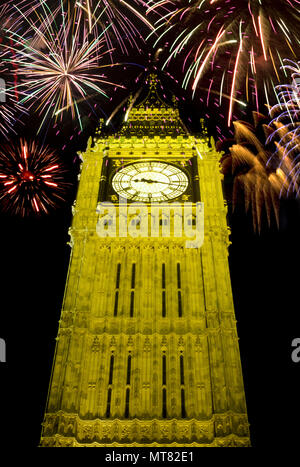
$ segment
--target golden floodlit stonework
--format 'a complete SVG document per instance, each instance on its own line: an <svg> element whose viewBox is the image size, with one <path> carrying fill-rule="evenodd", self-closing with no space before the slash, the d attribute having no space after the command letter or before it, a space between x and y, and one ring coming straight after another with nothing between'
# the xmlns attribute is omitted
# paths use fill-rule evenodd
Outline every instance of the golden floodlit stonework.
<svg viewBox="0 0 300 467"><path fill-rule="evenodd" d="M249 446L250 442L242 373L228 262L229 230L226 223L226 208L223 197L218 154L204 127L200 136L190 135L180 119L175 98L170 106L158 94L158 79L150 75L148 96L138 105L132 99L121 130L115 136L106 136L99 130L84 154L77 197L73 209L74 216L70 233L71 256L40 446L198 446ZM159 161L181 168L189 181L189 186L175 201L179 203L202 201L204 208L204 240L201 248L186 248L186 236L138 236L139 220L135 224L137 231L135 237L99 236L96 229L100 216L97 206L104 201L114 205L119 223L121 210L118 195L112 188L112 178L117 171L139 161ZM161 218L160 228L174 221L174 213ZM131 223L138 215L130 214L125 222ZM155 183L148 177L146 183Z"/></svg>

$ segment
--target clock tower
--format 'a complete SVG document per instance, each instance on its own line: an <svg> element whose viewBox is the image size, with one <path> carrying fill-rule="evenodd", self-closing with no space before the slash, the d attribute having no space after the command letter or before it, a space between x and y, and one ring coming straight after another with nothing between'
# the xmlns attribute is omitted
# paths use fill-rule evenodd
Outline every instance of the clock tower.
<svg viewBox="0 0 300 467"><path fill-rule="evenodd" d="M72 251L59 328L41 441L41 446L106 446L111 447L170 446L249 446L250 442L242 374L228 263L229 236L219 168L219 156L202 123L202 134L198 137L191 135L180 118L175 97L171 106L160 94L160 83L153 73L147 80L148 95L140 102L131 99L120 131L113 136L105 136L100 128L84 155L72 226L70 231Z"/></svg>

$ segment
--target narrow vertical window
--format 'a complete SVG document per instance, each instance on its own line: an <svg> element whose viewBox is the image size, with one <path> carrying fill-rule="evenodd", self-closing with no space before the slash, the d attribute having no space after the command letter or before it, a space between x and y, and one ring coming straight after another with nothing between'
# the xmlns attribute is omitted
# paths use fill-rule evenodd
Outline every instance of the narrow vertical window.
<svg viewBox="0 0 300 467"><path fill-rule="evenodd" d="M134 289L135 287L135 274L136 270L136 266L135 262L132 266L132 270L131 283L131 289Z"/></svg>
<svg viewBox="0 0 300 467"><path fill-rule="evenodd" d="M167 418L167 414L166 399L167 398L166 395L166 390L164 387L162 390L162 416L163 418Z"/></svg>
<svg viewBox="0 0 300 467"><path fill-rule="evenodd" d="M180 265L181 264L177 263L177 288L180 289L181 289L181 274Z"/></svg>
<svg viewBox="0 0 300 467"><path fill-rule="evenodd" d="M165 263L163 263L162 266L162 317L166 317L166 290L165 292L166 284L165 266Z"/></svg>
<svg viewBox="0 0 300 467"><path fill-rule="evenodd" d="M119 262L117 268L116 283L116 289L119 289L120 283L120 279L121 265Z"/></svg>
<svg viewBox="0 0 300 467"><path fill-rule="evenodd" d="M134 313L134 293L135 292L131 291L130 304L130 317L133 317Z"/></svg>
<svg viewBox="0 0 300 467"><path fill-rule="evenodd" d="M163 263L162 266L162 289L165 289L166 285L165 287L165 263Z"/></svg>
<svg viewBox="0 0 300 467"><path fill-rule="evenodd" d="M128 387L126 390L125 408L125 418L128 418L129 416L129 408L130 394L130 390Z"/></svg>
<svg viewBox="0 0 300 467"><path fill-rule="evenodd" d="M177 279L178 297L178 316L181 317L182 317L182 302L181 285L181 274L180 263L177 263Z"/></svg>
<svg viewBox="0 0 300 467"><path fill-rule="evenodd" d="M130 385L131 371L131 355L128 356L127 367L127 377L126 384L129 385Z"/></svg>
<svg viewBox="0 0 300 467"><path fill-rule="evenodd" d="M118 306L119 292L117 291L116 290L115 295L114 311L114 316L117 316L118 310Z"/></svg>
<svg viewBox="0 0 300 467"><path fill-rule="evenodd" d="M162 357L162 385L166 385L166 357L164 354Z"/></svg>
<svg viewBox="0 0 300 467"><path fill-rule="evenodd" d="M166 292L164 291L162 291L162 317L166 317Z"/></svg>
<svg viewBox="0 0 300 467"><path fill-rule="evenodd" d="M109 376L109 380L108 384L111 385L113 381L113 373L114 361L114 357L115 356L111 355L110 360Z"/></svg>
<svg viewBox="0 0 300 467"><path fill-rule="evenodd" d="M178 291L178 316L181 317L182 317L182 300L181 291Z"/></svg>
<svg viewBox="0 0 300 467"><path fill-rule="evenodd" d="M184 364L183 355L181 355L180 358L180 384L183 385L184 385Z"/></svg>
<svg viewBox="0 0 300 467"><path fill-rule="evenodd" d="M184 418L186 417L185 402L185 394L184 389L181 389L181 417Z"/></svg>
<svg viewBox="0 0 300 467"><path fill-rule="evenodd" d="M107 400L106 417L107 418L111 417L110 416L111 399L111 397L112 389L110 388L108 389Z"/></svg>
<svg viewBox="0 0 300 467"><path fill-rule="evenodd" d="M114 317L116 317L118 313L118 305L119 295L120 277L121 267L121 263L118 263L117 267L116 282L115 300L114 307Z"/></svg>

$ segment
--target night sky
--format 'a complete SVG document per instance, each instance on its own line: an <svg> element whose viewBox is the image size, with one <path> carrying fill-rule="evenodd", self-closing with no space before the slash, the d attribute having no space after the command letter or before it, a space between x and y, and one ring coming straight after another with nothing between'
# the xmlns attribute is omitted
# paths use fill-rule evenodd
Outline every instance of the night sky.
<svg viewBox="0 0 300 467"><path fill-rule="evenodd" d="M148 50L139 58L135 56L126 60L139 65L127 65L122 68L122 79L127 89L117 91L110 102L103 103L96 100L97 106L95 114L86 112L84 130L80 135L77 126L69 121L60 127L60 132L56 137L50 127L45 140L55 147L66 167L66 177L70 185L66 202L48 215L20 217L5 213L0 214L1 301L0 336L7 341L7 364L0 364L1 386L1 424L4 429L2 443L13 447L17 438L20 447L34 447L38 445L41 432L41 425L45 408L60 314L70 254L68 231L72 219L71 206L76 196L79 162L76 152L84 149L89 135L93 133L98 119L106 116L131 92L137 91L145 74L141 74L138 84L134 81L154 57ZM291 341L300 335L299 286L298 270L300 262L299 240L300 228L300 203L296 200L281 201L279 230L273 221L269 229L264 218L261 234L253 232L251 214L246 215L241 204L233 213L229 202L228 222L232 230L229 260L238 330L252 445L259 448L280 445L295 445L300 437L299 378L300 363L293 363L291 359ZM179 105L183 120L196 132L199 128L199 118L208 111L191 99L191 95L182 91L175 81L165 74L160 74L164 88L174 92L180 99ZM31 138L35 137L39 119L37 115L31 115L25 118L25 125L18 128L19 134ZM212 111L207 124L211 133L216 120ZM123 111L122 107L113 122L117 129Z"/></svg>

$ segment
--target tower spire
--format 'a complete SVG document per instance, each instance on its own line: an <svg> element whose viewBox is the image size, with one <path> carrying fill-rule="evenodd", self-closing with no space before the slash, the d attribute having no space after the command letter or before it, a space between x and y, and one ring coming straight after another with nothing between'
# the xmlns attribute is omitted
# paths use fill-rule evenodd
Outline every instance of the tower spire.
<svg viewBox="0 0 300 467"><path fill-rule="evenodd" d="M140 137L146 136L150 137L159 136L165 137L167 136L176 137L180 135L188 137L189 133L179 114L178 103L175 94L168 100L157 74L154 70L150 70L145 79L145 86L139 89L134 96L130 96L128 103L129 104L125 115L124 122L119 133L120 136L127 136L134 135ZM147 93L145 96L145 89ZM145 97L142 97L144 93Z"/></svg>

